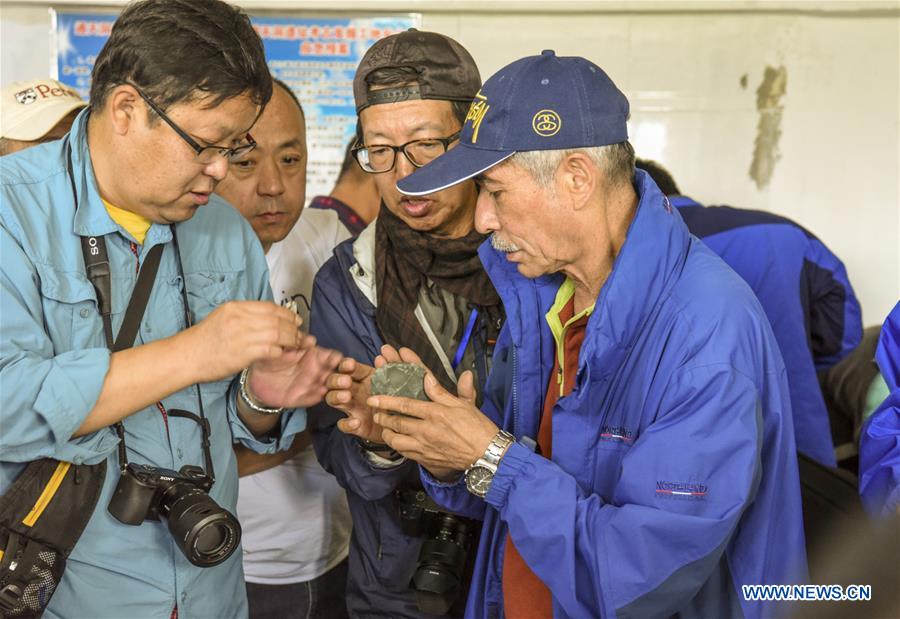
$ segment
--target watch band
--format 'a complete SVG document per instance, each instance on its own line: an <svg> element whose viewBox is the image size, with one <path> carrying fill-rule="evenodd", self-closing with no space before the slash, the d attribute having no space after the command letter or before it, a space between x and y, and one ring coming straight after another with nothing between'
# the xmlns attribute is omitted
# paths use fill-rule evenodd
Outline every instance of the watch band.
<svg viewBox="0 0 900 619"><path fill-rule="evenodd" d="M470 493L481 498L486 496L499 465L501 459L510 445L515 441L515 436L504 430L499 430L497 434L493 437L484 454L466 470L465 475L466 486Z"/></svg>
<svg viewBox="0 0 900 619"><path fill-rule="evenodd" d="M285 407L267 407L260 404L254 399L247 385L247 380L249 372L249 368L245 368L241 373L239 379L239 393L241 398L248 407L256 413L269 415L282 413Z"/></svg>
<svg viewBox="0 0 900 619"><path fill-rule="evenodd" d="M487 464L492 465L495 470L499 465L500 460L508 447L515 439L513 435L506 431L501 429L492 439L483 455L476 463Z"/></svg>

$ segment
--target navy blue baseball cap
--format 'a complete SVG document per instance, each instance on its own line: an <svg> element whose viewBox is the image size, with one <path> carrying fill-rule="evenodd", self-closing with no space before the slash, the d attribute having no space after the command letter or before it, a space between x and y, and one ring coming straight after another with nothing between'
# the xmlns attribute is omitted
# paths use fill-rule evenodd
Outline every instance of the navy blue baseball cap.
<svg viewBox="0 0 900 619"><path fill-rule="evenodd" d="M508 65L489 78L475 97L467 114L458 145L397 183L398 190L407 195L424 195L437 192L478 175L520 151L552 150L602 146L624 142L628 139L626 122L629 116L629 102L602 69L582 57L558 57L553 50L545 50L540 55L523 58Z"/></svg>

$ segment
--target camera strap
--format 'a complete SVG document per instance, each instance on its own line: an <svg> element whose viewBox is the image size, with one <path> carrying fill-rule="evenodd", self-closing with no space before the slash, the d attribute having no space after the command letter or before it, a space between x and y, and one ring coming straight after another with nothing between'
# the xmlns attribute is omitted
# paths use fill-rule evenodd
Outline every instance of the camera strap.
<svg viewBox="0 0 900 619"><path fill-rule="evenodd" d="M146 308L162 256L164 245L155 245L149 252L141 268L118 334L114 342L112 336L110 270L104 237L82 237L82 246L87 274L96 291L108 347L115 353L132 347Z"/></svg>
<svg viewBox="0 0 900 619"><path fill-rule="evenodd" d="M84 255L88 278L94 286L100 307L100 313L103 318L103 330L106 335L106 343L114 353L132 347L147 306L162 256L164 245L157 245L152 248L145 258L137 279L116 340L112 341L112 310L109 268L109 261L106 255L106 243L102 237L87 236L81 238L81 249ZM99 250L95 254L91 252L95 249Z"/></svg>
<svg viewBox="0 0 900 619"><path fill-rule="evenodd" d="M87 276L95 290L107 345L111 352L119 352L133 346L151 294L165 246L160 243L150 249L141 266L117 336L113 340L111 289L111 273L105 236L88 236L81 239L82 252ZM169 416L192 419L201 427L201 441L207 476L215 480L210 443L210 425L205 417L199 385L195 384L199 408L199 416L187 411L175 409L168 411ZM175 227L171 226L172 241L182 282L181 291L186 329L192 325L184 275ZM118 454L120 467L123 471L128 463L123 422L119 421L114 426L119 437ZM78 196L74 178L71 153L69 145L67 165L76 212L78 207Z"/></svg>
<svg viewBox="0 0 900 619"><path fill-rule="evenodd" d="M111 315L111 285L110 268L105 237L82 237L81 243L87 275L95 290L104 327L104 332L107 345L112 352L118 352L132 347L149 299L161 259L164 246L160 244L153 247L148 254L141 268L118 334L114 342ZM124 467L127 463L127 458L123 423L117 422L114 427L120 439L118 448L120 465Z"/></svg>

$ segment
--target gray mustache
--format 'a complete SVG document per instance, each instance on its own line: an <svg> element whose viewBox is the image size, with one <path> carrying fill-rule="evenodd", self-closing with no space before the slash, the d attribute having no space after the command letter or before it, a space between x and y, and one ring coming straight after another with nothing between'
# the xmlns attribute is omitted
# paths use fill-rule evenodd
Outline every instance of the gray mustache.
<svg viewBox="0 0 900 619"><path fill-rule="evenodd" d="M492 233L490 238L491 244L494 249L505 253L509 253L521 250L520 248L512 242L504 240Z"/></svg>

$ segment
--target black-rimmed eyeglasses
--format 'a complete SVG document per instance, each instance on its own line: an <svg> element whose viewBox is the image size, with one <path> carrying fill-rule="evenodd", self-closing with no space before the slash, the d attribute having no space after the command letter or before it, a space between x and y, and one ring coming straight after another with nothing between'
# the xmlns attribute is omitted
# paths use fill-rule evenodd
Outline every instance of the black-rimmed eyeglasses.
<svg viewBox="0 0 900 619"><path fill-rule="evenodd" d="M230 147L214 145L210 146L201 146L162 111L149 97L145 95L139 87L128 81L128 85L132 86L151 109L155 113L175 131L196 153L196 162L204 164L212 163L216 157L223 157L230 162L234 162L247 154L255 148L257 144L250 134L246 134L247 143L234 147Z"/></svg>
<svg viewBox="0 0 900 619"><path fill-rule="evenodd" d="M362 144L355 146L352 150L353 155L363 171L374 174L387 172L393 169L396 161L397 152L401 152L413 166L420 168L446 152L450 144L459 139L460 131L450 136L445 138L429 138L413 140L399 146L380 144L366 145Z"/></svg>

